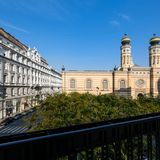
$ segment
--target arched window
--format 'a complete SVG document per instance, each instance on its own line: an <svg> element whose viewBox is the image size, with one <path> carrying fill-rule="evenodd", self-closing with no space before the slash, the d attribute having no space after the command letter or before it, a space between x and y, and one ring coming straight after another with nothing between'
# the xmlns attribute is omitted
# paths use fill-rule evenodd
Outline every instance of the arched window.
<svg viewBox="0 0 160 160"><path fill-rule="evenodd" d="M127 64L129 64L129 56L127 56Z"/></svg>
<svg viewBox="0 0 160 160"><path fill-rule="evenodd" d="M157 64L159 64L160 56L157 56Z"/></svg>
<svg viewBox="0 0 160 160"><path fill-rule="evenodd" d="M155 64L155 56L153 56L153 64Z"/></svg>
<svg viewBox="0 0 160 160"><path fill-rule="evenodd" d="M157 83L157 87L159 94L160 92L160 78Z"/></svg>
<svg viewBox="0 0 160 160"><path fill-rule="evenodd" d="M14 96L14 88L12 88L11 91L11 96Z"/></svg>
<svg viewBox="0 0 160 160"><path fill-rule="evenodd" d="M125 80L121 80L120 82L120 86L121 90L123 88L125 88Z"/></svg>
<svg viewBox="0 0 160 160"><path fill-rule="evenodd" d="M75 79L70 79L70 88L73 89L75 88Z"/></svg>
<svg viewBox="0 0 160 160"><path fill-rule="evenodd" d="M125 64L125 57L123 55L123 64Z"/></svg>
<svg viewBox="0 0 160 160"><path fill-rule="evenodd" d="M87 79L86 82L86 89L91 89L92 87L92 83L91 79Z"/></svg>
<svg viewBox="0 0 160 160"><path fill-rule="evenodd" d="M103 80L102 84L103 82L102 86L103 84L103 90L107 90L108 88L108 81L107 80Z"/></svg>

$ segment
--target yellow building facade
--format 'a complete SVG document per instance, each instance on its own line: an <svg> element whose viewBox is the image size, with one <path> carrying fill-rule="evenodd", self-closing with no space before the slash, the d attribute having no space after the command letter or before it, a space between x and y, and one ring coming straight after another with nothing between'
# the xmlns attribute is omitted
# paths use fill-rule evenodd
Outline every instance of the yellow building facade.
<svg viewBox="0 0 160 160"><path fill-rule="evenodd" d="M112 69L114 71L97 70L97 71L92 70L88 71L82 71L66 70L63 66L62 71L62 86L63 92L69 93L72 92L77 92L81 93L88 92L92 94L103 94L114 93L118 95L122 95L122 96L135 98L138 96L148 95L149 96L151 95L155 97L160 97L160 38L155 35L150 39L149 54L149 67L141 67L133 63L132 59L131 40L126 34L121 41L121 63L120 67Z"/></svg>

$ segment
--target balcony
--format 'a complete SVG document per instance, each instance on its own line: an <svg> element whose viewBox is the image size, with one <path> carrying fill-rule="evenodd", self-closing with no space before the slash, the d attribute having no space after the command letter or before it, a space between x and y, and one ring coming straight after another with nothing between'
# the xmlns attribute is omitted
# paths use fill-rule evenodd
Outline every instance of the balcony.
<svg viewBox="0 0 160 160"><path fill-rule="evenodd" d="M4 69L4 75L8 75L8 69Z"/></svg>
<svg viewBox="0 0 160 160"><path fill-rule="evenodd" d="M26 133L11 136L1 137L0 140L0 155L1 159L6 160L29 160L33 159L54 160L59 159L64 160L92 160L96 159L103 160L120 160L124 159L131 160L145 160L143 159L149 160L153 159L160 160L160 113L154 113L156 114L151 114L133 117L121 119L112 120L104 122L100 122L96 123L79 125L70 127L39 131L38 132Z"/></svg>
<svg viewBox="0 0 160 160"><path fill-rule="evenodd" d="M10 71L11 74L15 74L15 71L13 70Z"/></svg>
<svg viewBox="0 0 160 160"><path fill-rule="evenodd" d="M11 85L16 85L16 83L14 82L10 82Z"/></svg>
<svg viewBox="0 0 160 160"><path fill-rule="evenodd" d="M21 86L23 84L21 82L17 82L16 84L17 86Z"/></svg>

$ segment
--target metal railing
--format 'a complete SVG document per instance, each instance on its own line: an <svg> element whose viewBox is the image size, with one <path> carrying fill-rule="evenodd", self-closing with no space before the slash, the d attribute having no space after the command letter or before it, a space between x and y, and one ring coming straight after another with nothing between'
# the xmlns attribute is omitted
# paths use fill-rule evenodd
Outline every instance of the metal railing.
<svg viewBox="0 0 160 160"><path fill-rule="evenodd" d="M160 113L154 113L156 114L151 114L133 117L121 119L112 120L105 122L101 122L89 124L85 124L76 126L69 127L50 130L46 130L37 132L27 133L9 136L3 137L0 140L0 160L40 160L38 159L47 160L124 160L160 160Z"/></svg>

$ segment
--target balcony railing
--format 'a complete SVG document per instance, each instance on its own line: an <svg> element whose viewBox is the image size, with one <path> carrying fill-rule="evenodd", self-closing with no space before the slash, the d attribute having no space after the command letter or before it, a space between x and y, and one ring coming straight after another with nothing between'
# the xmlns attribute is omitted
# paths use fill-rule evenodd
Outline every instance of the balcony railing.
<svg viewBox="0 0 160 160"><path fill-rule="evenodd" d="M160 160L160 113L155 113L157 114L152 114L134 117L121 119L112 120L105 122L100 122L91 124L87 124L70 127L42 131L9 136L3 137L0 140L0 159L5 160L36 160L40 159L45 160L124 160Z"/></svg>

